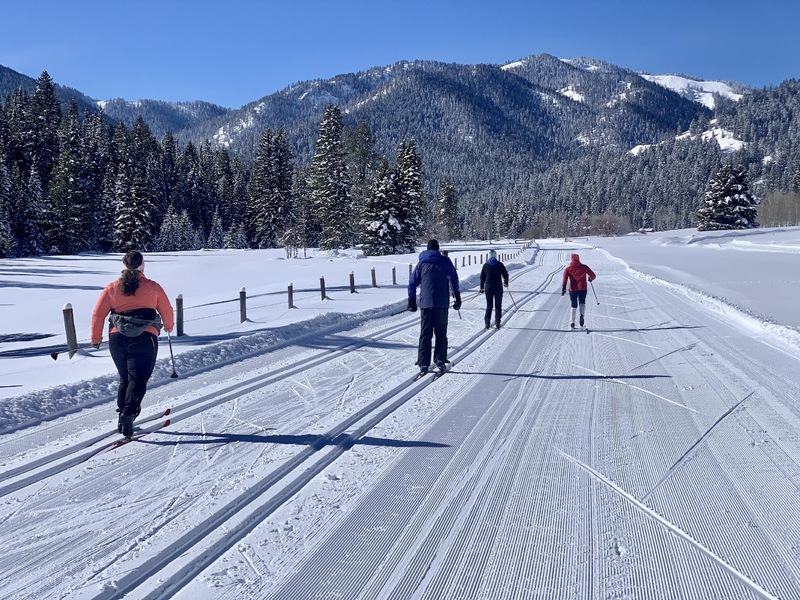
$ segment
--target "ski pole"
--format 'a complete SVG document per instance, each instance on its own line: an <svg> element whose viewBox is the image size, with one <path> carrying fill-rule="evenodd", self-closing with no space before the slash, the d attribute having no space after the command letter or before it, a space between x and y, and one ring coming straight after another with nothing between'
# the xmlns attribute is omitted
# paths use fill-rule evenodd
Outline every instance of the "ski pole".
<svg viewBox="0 0 800 600"><path fill-rule="evenodd" d="M170 377L173 378L178 378L178 375L175 369L175 363L174 358L171 341L170 333L171 332L167 331L169 350L170 348L170 353L173 369L173 371Z"/></svg>
<svg viewBox="0 0 800 600"><path fill-rule="evenodd" d="M590 280L590 284L596 300L597 301L597 305L601 304L600 303L597 297L596 291L595 291L592 280Z"/></svg>
<svg viewBox="0 0 800 600"><path fill-rule="evenodd" d="M511 295L510 289L508 289L508 293L515 307L515 310L518 310L518 307L514 299L512 293Z"/></svg>
<svg viewBox="0 0 800 600"><path fill-rule="evenodd" d="M57 360L59 355L62 354L70 352L70 349L65 349L67 350L57 351L50 353L50 357L54 360ZM75 350L77 353L77 350L85 349L91 347L91 345L79 345Z"/></svg>

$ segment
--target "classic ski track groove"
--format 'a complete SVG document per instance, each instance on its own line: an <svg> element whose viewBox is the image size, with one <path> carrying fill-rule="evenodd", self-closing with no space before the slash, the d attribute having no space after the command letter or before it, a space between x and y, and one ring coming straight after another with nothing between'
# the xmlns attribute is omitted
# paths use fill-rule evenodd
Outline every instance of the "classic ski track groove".
<svg viewBox="0 0 800 600"><path fill-rule="evenodd" d="M116 590L97 595L97 599L121 598L140 586L204 539L259 498L264 503L251 509L250 514L239 523L226 529L222 539L213 543L187 565L161 583L158 588L145 596L149 600L171 597L191 581L208 565L243 538L268 516L293 497L307 484L351 447L354 442L365 435L378 424L434 381L427 378L414 382L412 377L374 400L349 418L341 422L268 475L252 485L232 502L220 508L212 515L155 556L116 582ZM270 498L264 500L263 496L278 482L295 473L298 468L351 427L366 419L353 433L347 435L314 463L306 466L300 475ZM454 361L463 359L477 349L484 338L496 332L482 330L457 347L452 355ZM555 275L561 271L561 266L550 273L538 287L521 298L517 306L524 306L550 285ZM509 319L516 311L509 311L503 318Z"/></svg>
<svg viewBox="0 0 800 600"><path fill-rule="evenodd" d="M644 400L639 394L666 396L667 381L653 378L651 391L632 386L595 385L604 392L573 408L533 377L515 379L505 406L495 397L473 429L464 429L471 442L444 464L449 476L431 480L434 491L413 507L408 527L397 540L384 533L375 542L389 546L385 560L374 568L369 549L359 549L350 574L323 592L332 593L348 585L357 592L343 597L375 598L377 592L387 592L387 598L527 598L553 591L552 598L619 597L638 597L646 591L659 597L690 598L711 597L744 598L742 585L768 582L784 592L797 589L796 559L774 529L758 527L762 521L781 522L800 502L774 507L756 503L754 489L770 497L791 499L792 486L800 490L795 437L771 438L765 456L784 478L762 480L739 447L728 447L730 429L746 429L757 444L763 419L782 417L789 435L800 422L800 412L790 403L777 403L783 389L767 376L753 404L773 412L751 413L742 397L754 387L746 376L730 382L725 376L742 360L728 341L719 341L720 359L704 344L691 343L692 331L664 331L658 339L667 347L652 346L653 360L642 364L639 355L623 353L610 356L611 365L598 363L609 340L594 341L583 368L621 376L656 362L654 372L669 375L677 361L695 371L696 380L686 376L680 398L699 412L676 412L669 404ZM321 453L311 465L295 456L304 472L284 464L142 564L132 560L98 599L148 593L147 598L170 598L244 537L389 414L433 382L424 379L393 398L382 396L390 405L371 404L335 426L305 450L309 458ZM603 544L613 535L619 563L624 563L624 546L633 546L651 556L671 556L698 563L697 545L708 550L705 558L723 557L725 565L713 567L707 579L675 581L656 571L627 572L621 588L615 584L614 558ZM328 552L352 550L345 536L330 535L302 561L315 566L260 592L258 597L291 598L292 585L310 594L336 566L316 559ZM523 551L535 557L556 553L558 558L587 564L579 573L583 580L567 582L555 571L549 573L547 584L569 583L559 588L509 587L511 578L536 581L532 563L514 565L509 555ZM552 528L579 532L590 548L554 548L547 529L528 531L532 524L518 523L519 507L543 504L558 518ZM610 449L594 433L616 404L633 410L618 415L631 421L643 442ZM676 417L676 426L669 444L641 429L639 406ZM534 447L519 432L535 426L541 416L589 425L571 438L555 427L540 430ZM728 526L728 539L717 537L715 525L719 516L691 503L699 491L715 507L729 507L728 521L743 523L739 532ZM455 350L460 362L471 352L470 343L485 341L497 331L480 331ZM560 502L584 504L589 500L588 513L578 517L551 508ZM573 349L587 340L565 335L563 364L575 364ZM158 519L136 534L135 549L167 524ZM621 279L614 295L630 297L647 286ZM533 373L553 373L557 351L535 363ZM596 506L613 498L633 510L603 514ZM270 479L297 476L279 493L269 497ZM347 423L357 428L326 452L326 446ZM564 468L576 474L560 496L558 486ZM377 494L363 497L364 512L380 508ZM690 537L681 542L663 532L670 524ZM61 545L42 546L42 560L58 555ZM471 572L485 569L487 556L493 565L484 581L471 576ZM231 527L227 520L249 504L250 513ZM506 533L505 548L492 548L501 527ZM700 472L711 480L694 481L698 462L710 465ZM552 311L545 319L545 327L564 321ZM553 459L557 448L563 448L574 460ZM227 596L246 593L247 585L222 591ZM529 406L524 398L543 390L547 393ZM580 390L574 379L566 378L562 389ZM418 460L421 453L407 453L400 463ZM527 481L541 482L542 489L527 490ZM757 562L742 561L742 557L756 551ZM177 570L182 551L189 563ZM112 547L118 535L99 541ZM224 530L204 539L202 531ZM544 289L560 267L537 289ZM149 576L151 590L140 589ZM577 465L577 460L606 481ZM513 311L504 318L523 319ZM500 455L505 459L498 465L491 459ZM537 295L534 290L520 306ZM535 343L525 352L536 353ZM632 299L625 308L635 310ZM168 519L167 508L158 513ZM380 484L392 483L387 475Z"/></svg>

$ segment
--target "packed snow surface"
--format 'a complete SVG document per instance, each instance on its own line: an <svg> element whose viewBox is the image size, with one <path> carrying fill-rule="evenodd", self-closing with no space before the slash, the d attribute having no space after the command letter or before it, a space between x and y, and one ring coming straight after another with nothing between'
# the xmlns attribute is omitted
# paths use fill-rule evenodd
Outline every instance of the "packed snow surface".
<svg viewBox="0 0 800 600"><path fill-rule="evenodd" d="M800 412L798 408L800 228L705 233L688 230L608 238L449 245L462 282L463 307L449 315L449 373L414 381L420 314L405 311L408 268L416 256L364 257L356 250L286 260L280 250L146 254L146 274L185 302L185 336L171 335L176 380L166 335L160 336L160 358L136 426L141 438L116 448L115 373L105 342L99 350L82 348L70 359L65 350L62 307L72 304L81 345L87 343L90 312L103 286L120 275L120 255L0 259L3 292L0 349L0 598L90 598L342 598L517 599L634 598L707 599L800 598ZM497 249L511 274L501 329L484 329L484 298L478 292L478 273L490 247ZM561 275L574 252L598 274L586 298L587 330L569 328L569 300L561 295ZM247 303L244 323L238 299L243 287Z"/></svg>

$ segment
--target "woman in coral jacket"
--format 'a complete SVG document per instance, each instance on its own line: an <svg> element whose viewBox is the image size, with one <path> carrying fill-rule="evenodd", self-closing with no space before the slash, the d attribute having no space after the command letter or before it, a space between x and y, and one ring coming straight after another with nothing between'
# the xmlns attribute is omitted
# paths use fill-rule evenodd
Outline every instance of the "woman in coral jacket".
<svg viewBox="0 0 800 600"><path fill-rule="evenodd" d="M123 257L124 269L119 279L107 285L101 293L93 311L91 326L91 344L98 348L102 340L102 331L106 317L111 313L109 320L109 346L111 355L120 377L117 401L118 418L118 431L128 438L133 434L133 421L140 412L142 400L156 361L158 350L157 338L162 326L170 333L174 325L174 313L168 298L160 285L144 276L144 259L139 251L131 250Z"/></svg>
<svg viewBox="0 0 800 600"><path fill-rule="evenodd" d="M586 265L580 262L580 258L578 254L571 254L571 264L565 268L562 280L562 296L566 295L567 287L567 280L569 284L571 307L571 320L570 327L575 329L575 318L578 307L580 307L580 319L579 323L582 328L585 323L585 304L587 293L587 275L589 282L593 281L596 277L595 273Z"/></svg>

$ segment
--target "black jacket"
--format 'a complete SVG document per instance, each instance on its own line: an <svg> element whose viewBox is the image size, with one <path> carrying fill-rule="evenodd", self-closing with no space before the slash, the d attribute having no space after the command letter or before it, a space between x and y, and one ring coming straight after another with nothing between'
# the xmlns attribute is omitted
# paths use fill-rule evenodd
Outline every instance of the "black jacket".
<svg viewBox="0 0 800 600"><path fill-rule="evenodd" d="M486 290L502 290L503 284L507 285L509 280L508 272L505 266L495 258L490 258L482 267L480 278L480 287Z"/></svg>

